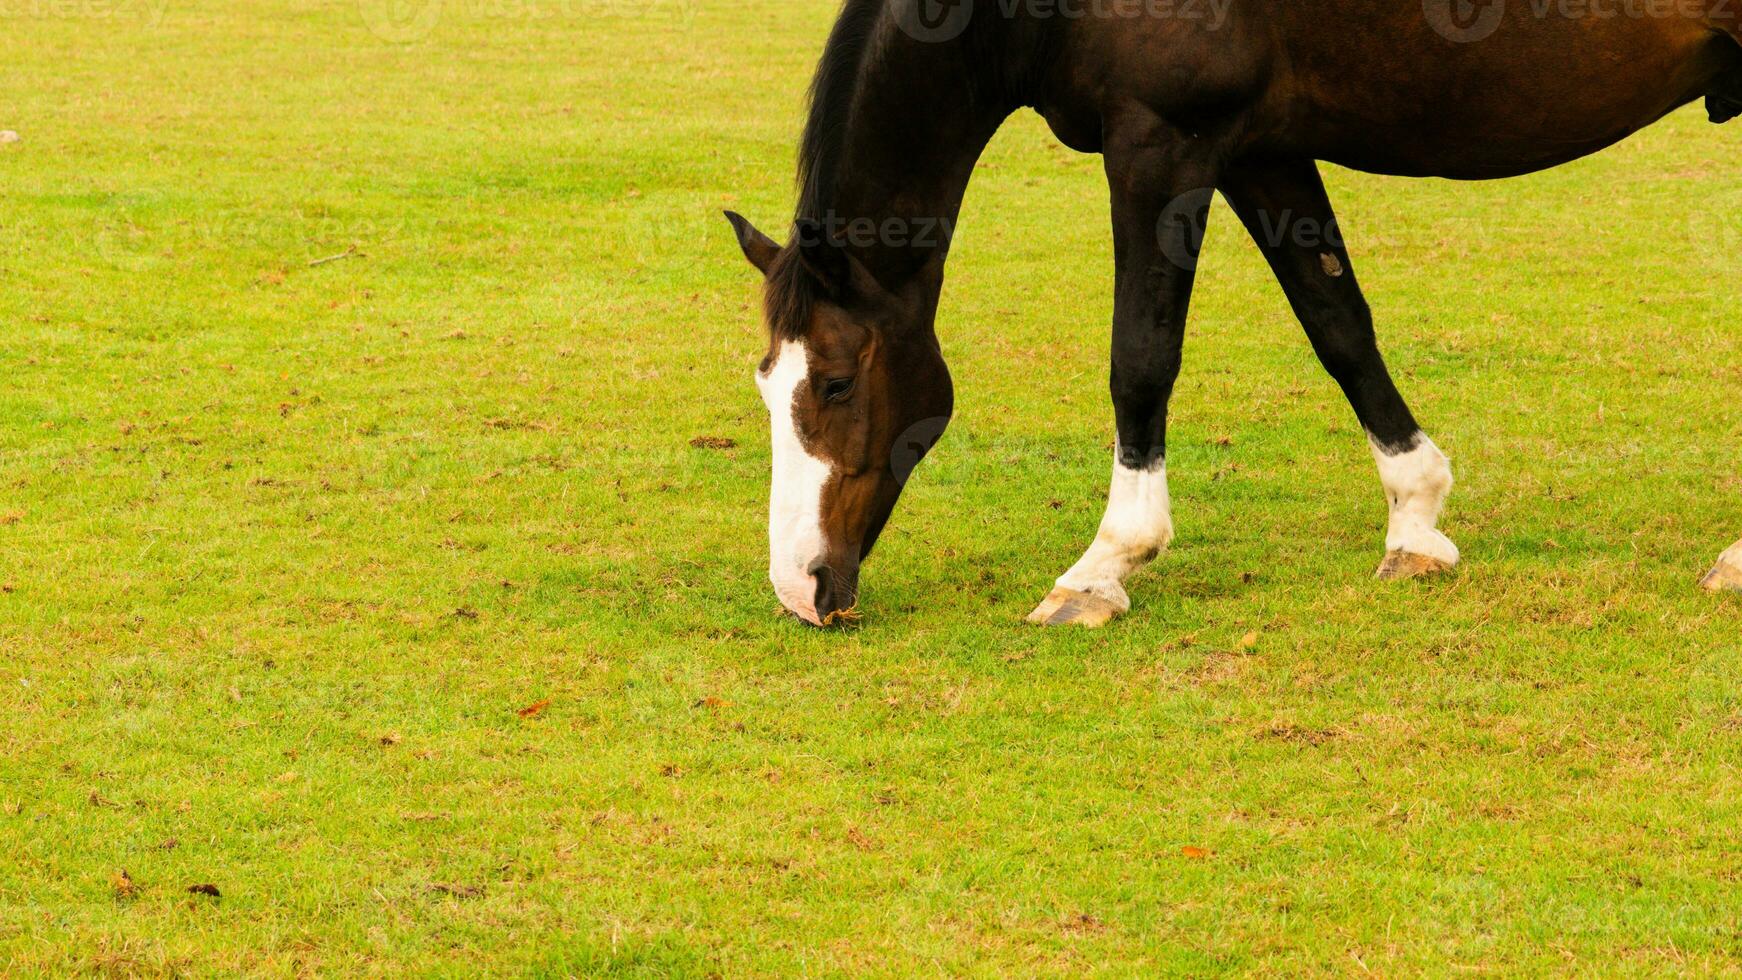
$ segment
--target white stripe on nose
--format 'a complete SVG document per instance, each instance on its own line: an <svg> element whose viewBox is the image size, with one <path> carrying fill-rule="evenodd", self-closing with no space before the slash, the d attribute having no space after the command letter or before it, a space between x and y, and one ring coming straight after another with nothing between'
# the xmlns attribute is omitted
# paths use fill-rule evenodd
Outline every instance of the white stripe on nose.
<svg viewBox="0 0 1742 980"><path fill-rule="evenodd" d="M822 493L832 467L806 450L800 437L796 416L796 396L809 375L807 351L801 341L782 341L773 363L756 380L770 414L773 465L769 515L770 579L783 606L813 624L821 622L815 607L816 583L810 570L821 562L825 550L820 508Z"/></svg>

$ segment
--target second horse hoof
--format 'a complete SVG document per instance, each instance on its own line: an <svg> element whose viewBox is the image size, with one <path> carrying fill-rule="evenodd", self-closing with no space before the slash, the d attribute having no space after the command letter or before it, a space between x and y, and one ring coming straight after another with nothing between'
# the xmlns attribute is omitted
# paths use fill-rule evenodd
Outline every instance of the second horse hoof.
<svg viewBox="0 0 1742 980"><path fill-rule="evenodd" d="M1392 551L1387 553L1376 574L1379 580L1396 580L1414 578L1443 574L1451 571L1453 565L1440 559L1405 551Z"/></svg>
<svg viewBox="0 0 1742 980"><path fill-rule="evenodd" d="M1096 627L1104 625L1125 611L1111 601L1093 594L1059 586L1054 588L1043 601L1027 618L1027 622L1040 625L1076 625L1088 627Z"/></svg>

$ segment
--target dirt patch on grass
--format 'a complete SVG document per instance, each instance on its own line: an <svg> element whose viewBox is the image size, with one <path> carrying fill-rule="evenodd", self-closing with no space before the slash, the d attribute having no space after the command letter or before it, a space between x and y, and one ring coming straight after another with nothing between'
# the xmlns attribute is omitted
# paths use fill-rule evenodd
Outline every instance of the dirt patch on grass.
<svg viewBox="0 0 1742 980"><path fill-rule="evenodd" d="M1276 740L1312 746L1318 746L1343 737L1346 733L1340 730L1331 728L1319 729L1308 728L1289 723L1273 723L1260 729L1255 733L1255 737L1266 740Z"/></svg>

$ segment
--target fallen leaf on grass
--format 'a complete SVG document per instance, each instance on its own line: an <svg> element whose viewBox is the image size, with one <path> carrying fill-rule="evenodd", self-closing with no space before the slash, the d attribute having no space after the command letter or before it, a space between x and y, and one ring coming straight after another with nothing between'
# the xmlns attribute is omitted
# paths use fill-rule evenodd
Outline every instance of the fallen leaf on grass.
<svg viewBox="0 0 1742 980"><path fill-rule="evenodd" d="M1259 635L1255 630L1244 635L1241 639L1239 645L1241 649L1246 650L1256 649L1259 641Z"/></svg>
<svg viewBox="0 0 1742 980"><path fill-rule="evenodd" d="M1186 858L1196 860L1202 860L1208 858L1212 852L1204 848L1196 846L1187 845L1181 848L1181 855Z"/></svg>
<svg viewBox="0 0 1742 980"><path fill-rule="evenodd" d="M393 732L379 737L379 743L383 746L391 746L399 744L402 740L402 736L398 732Z"/></svg>
<svg viewBox="0 0 1742 980"><path fill-rule="evenodd" d="M90 805L103 808L121 808L122 804L116 802L103 797L98 793L94 791L89 795L89 801Z"/></svg>
<svg viewBox="0 0 1742 980"><path fill-rule="evenodd" d="M118 899L131 899L137 895L137 886L126 870L122 869L115 873L112 878L115 895Z"/></svg>
<svg viewBox="0 0 1742 980"><path fill-rule="evenodd" d="M872 838L856 827L850 827L845 834L854 846L863 851L873 851L878 849L880 845Z"/></svg>
<svg viewBox="0 0 1742 980"><path fill-rule="evenodd" d="M703 435L692 438L689 443L693 448L724 450L734 448L736 444L735 440L725 437Z"/></svg>
<svg viewBox="0 0 1742 980"><path fill-rule="evenodd" d="M522 718L529 718L534 717L542 713L551 703L551 699L545 698L517 710L517 715Z"/></svg>
<svg viewBox="0 0 1742 980"><path fill-rule="evenodd" d="M188 887L187 891L192 894L204 895L215 898L221 898L221 892L216 885L209 883L198 883Z"/></svg>
<svg viewBox="0 0 1742 980"><path fill-rule="evenodd" d="M733 706L734 702L722 699L716 696L707 696L696 701L692 706L694 708L702 708L715 709Z"/></svg>

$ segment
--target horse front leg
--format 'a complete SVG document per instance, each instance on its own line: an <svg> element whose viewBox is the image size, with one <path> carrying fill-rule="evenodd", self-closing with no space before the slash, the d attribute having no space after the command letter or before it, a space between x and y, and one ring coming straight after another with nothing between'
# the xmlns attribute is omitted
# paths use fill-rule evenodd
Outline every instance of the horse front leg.
<svg viewBox="0 0 1742 980"><path fill-rule="evenodd" d="M1742 540L1720 555L1716 566L1702 579L1702 586L1712 592L1729 591L1742 592Z"/></svg>
<svg viewBox="0 0 1742 980"><path fill-rule="evenodd" d="M1167 405L1180 368L1184 328L1215 172L1200 140L1172 131L1155 119L1111 131L1103 152L1111 191L1116 267L1116 290L1111 352L1110 389L1116 417L1115 459L1106 510L1093 542L1027 619L1035 624L1099 626L1128 611L1131 603L1122 583L1129 575L1164 551L1173 537L1165 461Z"/></svg>

